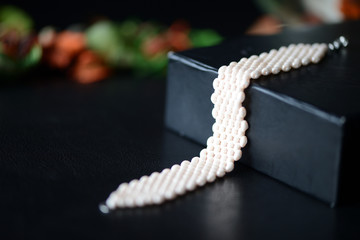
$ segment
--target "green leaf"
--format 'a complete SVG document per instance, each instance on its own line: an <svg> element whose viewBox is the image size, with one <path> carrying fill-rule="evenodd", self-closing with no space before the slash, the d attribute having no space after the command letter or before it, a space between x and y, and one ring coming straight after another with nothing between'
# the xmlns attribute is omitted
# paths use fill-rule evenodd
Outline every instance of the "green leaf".
<svg viewBox="0 0 360 240"><path fill-rule="evenodd" d="M209 29L205 29L203 30L191 30L190 35L190 39L192 43L193 47L202 47L211 46L220 43L223 39L218 33L213 30Z"/></svg>
<svg viewBox="0 0 360 240"><path fill-rule="evenodd" d="M32 30L33 26L33 21L29 15L27 13L20 9L14 6L4 6L0 8L0 32L1 30L12 29L16 29L21 35L25 35L29 33Z"/></svg>

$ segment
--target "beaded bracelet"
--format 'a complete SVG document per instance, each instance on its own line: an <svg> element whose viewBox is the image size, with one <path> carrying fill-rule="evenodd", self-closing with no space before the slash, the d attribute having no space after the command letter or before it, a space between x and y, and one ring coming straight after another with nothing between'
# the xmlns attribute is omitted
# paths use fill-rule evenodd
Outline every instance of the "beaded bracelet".
<svg viewBox="0 0 360 240"><path fill-rule="evenodd" d="M195 157L190 161L184 160L180 165L176 164L159 172L154 172L149 176L145 176L120 185L116 191L112 192L104 204L100 205L100 210L105 213L116 208L126 208L141 207L149 205L157 205L200 187L209 182L213 182L216 178L220 178L234 169L234 162L239 160L242 155L242 150L248 142L245 133L249 126L245 118L246 110L243 104L245 97L244 91L249 85L251 79L257 79L262 75L277 74L281 71L287 72L292 68L296 69L311 63L318 63L325 55L328 50L335 50L348 45L347 39L342 36L331 44L291 44L287 47L281 47L277 50L273 49L268 53L262 53L258 56L254 55L248 58L243 58L238 62L232 62L227 66L219 67L218 76L213 82L214 92L211 96L211 101L214 105L212 112L215 122L212 127L213 135L207 139L207 147L200 152L199 157Z"/></svg>

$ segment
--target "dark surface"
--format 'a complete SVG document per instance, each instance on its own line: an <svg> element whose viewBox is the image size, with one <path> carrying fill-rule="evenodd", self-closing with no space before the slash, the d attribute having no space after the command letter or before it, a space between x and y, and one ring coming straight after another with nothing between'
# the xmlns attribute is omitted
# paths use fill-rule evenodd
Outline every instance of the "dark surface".
<svg viewBox="0 0 360 240"><path fill-rule="evenodd" d="M279 239L359 239L360 208L358 204L332 209L322 203L283 185L238 163L234 172L212 184L162 206L142 209L117 211L104 216L97 207L119 183L147 174L196 155L202 147L165 130L163 126L164 81L154 80L140 81L125 77L118 77L94 85L82 86L70 82L42 77L44 81L0 86L0 183L1 239Z"/></svg>
<svg viewBox="0 0 360 240"><path fill-rule="evenodd" d="M247 132L249 142L242 162L255 169L326 202L331 206L358 198L360 194L351 190L354 184L360 184L360 179L354 169L359 169L360 164L355 157L356 148L360 143L358 136L360 123L360 85L358 77L358 70L360 55L360 34L356 31L360 26L360 21L293 29L287 29L280 34L271 36L246 36L230 39L219 45L211 47L194 49L170 55L166 111L166 125L175 131L204 145L208 137L212 135L212 127L214 120L211 114L213 105L209 100L213 90L212 83L220 66L254 55L294 43L332 42L341 35L347 36L350 43L347 48L329 54L319 63L275 75L263 76L253 82L246 91L246 99L244 103L250 128ZM339 197L339 187L344 189Z"/></svg>

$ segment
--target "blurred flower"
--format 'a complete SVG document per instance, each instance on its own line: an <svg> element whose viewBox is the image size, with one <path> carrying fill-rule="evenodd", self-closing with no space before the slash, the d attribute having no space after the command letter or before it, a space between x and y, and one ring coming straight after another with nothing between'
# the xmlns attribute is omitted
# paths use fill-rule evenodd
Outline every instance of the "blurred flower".
<svg viewBox="0 0 360 240"><path fill-rule="evenodd" d="M4 7L0 7L0 36L5 30L5 33L9 29L15 30L19 34L21 38L22 37L32 32L33 24L33 22L30 16L28 15L22 10L16 7L12 6L2 6Z"/></svg>
<svg viewBox="0 0 360 240"><path fill-rule="evenodd" d="M279 27L281 25L287 25L291 26L298 25L322 23L335 23L350 19L360 19L360 0L288 0L257 0L255 1L262 10L268 15L271 15L266 19L269 21L261 21L265 24L261 27L264 31L268 31L267 26L274 29ZM270 24L274 23L274 20L282 24L270 26ZM257 31L258 32L260 24L256 24Z"/></svg>
<svg viewBox="0 0 360 240"><path fill-rule="evenodd" d="M121 57L123 53L123 40L118 32L118 28L116 24L110 21L106 20L107 21L101 21L97 22L89 27L85 32L86 36L86 42L88 47L94 50L100 54L107 60L110 65L115 65L121 61Z"/></svg>
<svg viewBox="0 0 360 240"><path fill-rule="evenodd" d="M106 20L100 21L92 25L86 30L87 46L101 56L109 66L119 69L133 69L134 73L139 75L160 74L164 73L167 61L167 53L170 51L181 51L189 48L193 46L208 46L219 42L223 39L215 32L210 30L192 30L187 22L183 21L176 21L168 28L152 22L143 22L132 19L128 19L121 23L117 23Z"/></svg>
<svg viewBox="0 0 360 240"><path fill-rule="evenodd" d="M344 15L345 19L360 19L360 0L342 0L341 3L341 7L340 5L341 10Z"/></svg>
<svg viewBox="0 0 360 240"><path fill-rule="evenodd" d="M189 48L193 46L192 45L189 35L191 29L188 23L182 20L178 20L173 23L165 34L166 34L166 38L169 43L171 52L172 51L181 51Z"/></svg>
<svg viewBox="0 0 360 240"><path fill-rule="evenodd" d="M172 51L181 51L193 47L209 46L219 42L223 39L216 32L206 29L201 30L191 29L188 23L182 20L176 21L168 28L155 22L145 22L134 19L130 19L120 22L115 22L108 20L101 20L93 23L86 28L73 28L57 32L53 27L45 27L36 35L32 33L33 22L30 17L21 10L11 6L0 9L0 71L16 73L38 63L40 59L47 66L67 73L71 78L80 83L91 83L105 79L113 72L119 70L132 70L135 75L164 74L167 62L167 52Z"/></svg>
<svg viewBox="0 0 360 240"><path fill-rule="evenodd" d="M6 78L18 76L39 62L42 52L37 40L37 38L32 32L33 23L30 17L23 11L15 7L10 6L0 7L0 75L5 76Z"/></svg>
<svg viewBox="0 0 360 240"><path fill-rule="evenodd" d="M39 41L43 48L44 52L43 56L43 60L51 67L59 69L63 69L69 67L74 57L83 50L85 49L86 43L84 34L79 32L65 31L57 33L48 28L39 33Z"/></svg>
<svg viewBox="0 0 360 240"><path fill-rule="evenodd" d="M104 79L109 76L110 72L109 68L106 65L102 59L93 52L89 50L85 50L80 53L76 60L74 65L70 71L70 75L80 83L86 84L95 82Z"/></svg>

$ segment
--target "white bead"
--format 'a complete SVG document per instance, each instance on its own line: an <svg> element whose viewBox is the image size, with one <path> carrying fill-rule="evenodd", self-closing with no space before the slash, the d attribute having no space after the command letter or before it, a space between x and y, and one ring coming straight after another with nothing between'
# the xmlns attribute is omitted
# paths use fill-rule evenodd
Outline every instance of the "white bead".
<svg viewBox="0 0 360 240"><path fill-rule="evenodd" d="M240 89L244 89L248 87L250 83L250 79L247 78L243 78L240 83Z"/></svg>
<svg viewBox="0 0 360 240"><path fill-rule="evenodd" d="M237 161L242 157L242 151L241 150L237 150L235 151L234 160Z"/></svg>
<svg viewBox="0 0 360 240"><path fill-rule="evenodd" d="M243 133L244 132L248 129L248 124L246 120L242 120L240 124L240 129Z"/></svg>
<svg viewBox="0 0 360 240"><path fill-rule="evenodd" d="M243 146L244 148L247 143L247 137L245 136L241 136L240 138L240 142L239 142L241 147L243 148Z"/></svg>
<svg viewBox="0 0 360 240"><path fill-rule="evenodd" d="M208 175L206 179L208 181L206 182L211 182L215 181L216 177L216 173Z"/></svg>
<svg viewBox="0 0 360 240"><path fill-rule="evenodd" d="M260 77L261 73L260 71L256 70L251 73L251 77L252 79L256 79Z"/></svg>
<svg viewBox="0 0 360 240"><path fill-rule="evenodd" d="M171 171L178 171L178 170L180 167L180 165L176 164L171 167Z"/></svg>
<svg viewBox="0 0 360 240"><path fill-rule="evenodd" d="M245 100L245 96L244 92L240 92L237 97L236 102L237 106L241 106L242 102Z"/></svg>
<svg viewBox="0 0 360 240"><path fill-rule="evenodd" d="M265 76L270 74L271 72L270 68L266 67L261 70L261 74Z"/></svg>
<svg viewBox="0 0 360 240"><path fill-rule="evenodd" d="M284 65L282 66L282 70L286 72L290 70L291 68L291 63L289 62L288 62L284 63Z"/></svg>
<svg viewBox="0 0 360 240"><path fill-rule="evenodd" d="M128 186L128 183L123 183L121 184L120 184L116 191L116 193L120 193L124 191L125 191Z"/></svg>
<svg viewBox="0 0 360 240"><path fill-rule="evenodd" d="M121 207L119 208L126 207L125 203L125 199L121 197L119 197L116 202L116 207Z"/></svg>
<svg viewBox="0 0 360 240"><path fill-rule="evenodd" d="M225 72L227 68L227 66L221 66L218 71L218 75L220 76L224 76L223 75Z"/></svg>
<svg viewBox="0 0 360 240"><path fill-rule="evenodd" d="M117 197L115 193L112 193L108 198L105 203L106 203L107 207L110 209L114 209L116 206Z"/></svg>
<svg viewBox="0 0 360 240"><path fill-rule="evenodd" d="M155 194L152 196L152 200L154 204L160 204L164 201L164 197L159 194Z"/></svg>
<svg viewBox="0 0 360 240"><path fill-rule="evenodd" d="M216 93L213 93L211 96L211 101L214 105L215 104L217 100L217 96L218 97Z"/></svg>
<svg viewBox="0 0 360 240"><path fill-rule="evenodd" d="M196 180L196 184L199 186L203 186L206 182L206 178L204 177L200 177Z"/></svg>
<svg viewBox="0 0 360 240"><path fill-rule="evenodd" d="M230 162L229 161L226 165L225 170L227 172L231 172L234 168L234 163Z"/></svg>
<svg viewBox="0 0 360 240"><path fill-rule="evenodd" d="M191 181L186 184L186 189L189 191L191 191L195 189L196 187L196 182L195 181Z"/></svg>
<svg viewBox="0 0 360 240"><path fill-rule="evenodd" d="M226 171L223 169L219 169L216 173L217 177L221 178L222 177L226 174Z"/></svg>
<svg viewBox="0 0 360 240"><path fill-rule="evenodd" d="M274 66L271 70L272 73L274 74L278 74L280 72L281 68L278 66Z"/></svg>
<svg viewBox="0 0 360 240"><path fill-rule="evenodd" d="M302 65L306 66L307 65L310 63L310 58L306 57L304 57L301 61Z"/></svg>
<svg viewBox="0 0 360 240"><path fill-rule="evenodd" d="M264 52L260 54L259 57L259 58L263 59L264 58L269 54L265 52Z"/></svg>
<svg viewBox="0 0 360 240"><path fill-rule="evenodd" d="M126 207L131 208L135 206L135 202L133 198L129 197L126 197L124 201Z"/></svg>
<svg viewBox="0 0 360 240"><path fill-rule="evenodd" d="M136 198L135 201L135 205L139 207L141 207L145 205L144 198L140 196Z"/></svg>
<svg viewBox="0 0 360 240"><path fill-rule="evenodd" d="M213 88L215 89L219 87L219 79L217 78L215 78L213 82Z"/></svg>
<svg viewBox="0 0 360 240"><path fill-rule="evenodd" d="M311 59L311 62L314 63L318 63L321 59L321 58L317 56L313 56Z"/></svg>
<svg viewBox="0 0 360 240"><path fill-rule="evenodd" d="M214 137L212 136L208 138L207 141L207 146L211 145L214 141ZM213 125L214 126L216 123Z"/></svg>
<svg viewBox="0 0 360 240"><path fill-rule="evenodd" d="M166 192L165 192L164 196L166 200L170 200L174 199L176 195L175 194L173 191L168 191Z"/></svg>
<svg viewBox="0 0 360 240"><path fill-rule="evenodd" d="M300 67L301 65L301 61L297 58L295 58L292 63L292 67L296 69Z"/></svg>
<svg viewBox="0 0 360 240"><path fill-rule="evenodd" d="M238 115L240 119L243 119L246 115L246 109L243 107L242 106L239 110L239 114Z"/></svg>

